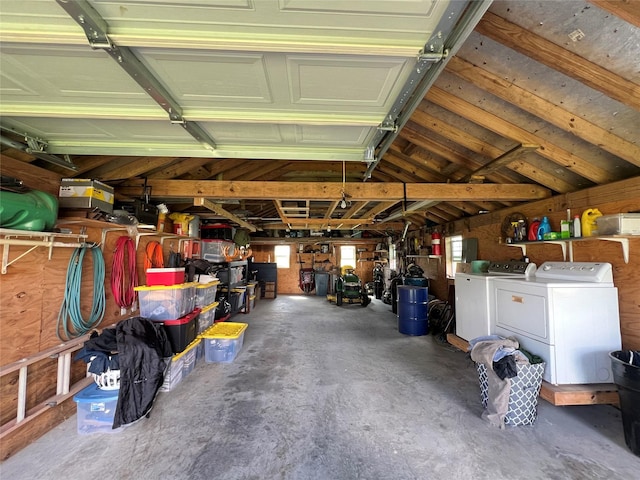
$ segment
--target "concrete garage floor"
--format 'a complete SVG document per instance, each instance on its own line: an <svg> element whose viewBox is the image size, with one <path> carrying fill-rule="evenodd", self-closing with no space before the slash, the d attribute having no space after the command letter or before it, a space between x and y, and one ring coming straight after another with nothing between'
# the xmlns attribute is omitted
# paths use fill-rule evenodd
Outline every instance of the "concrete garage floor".
<svg viewBox="0 0 640 480"><path fill-rule="evenodd" d="M1 479L217 479L511 479L639 479L640 461L625 445L619 410L609 406L555 407L541 400L536 425L498 430L482 420L476 369L463 352L437 342L430 336L412 337L399 334L391 307L377 300L364 309L358 305L335 306L316 296L282 296L274 300L261 300L250 314L236 316L233 320L249 323L242 351L233 364L201 364L171 392L160 393L150 417L117 434L77 435L75 415L0 465Z"/></svg>

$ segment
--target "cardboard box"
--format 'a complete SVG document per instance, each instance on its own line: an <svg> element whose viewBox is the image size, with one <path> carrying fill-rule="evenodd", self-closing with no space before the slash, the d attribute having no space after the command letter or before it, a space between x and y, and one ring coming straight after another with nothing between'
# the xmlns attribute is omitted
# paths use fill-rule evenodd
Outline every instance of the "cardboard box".
<svg viewBox="0 0 640 480"><path fill-rule="evenodd" d="M87 208L91 209L96 208L104 212L109 213L113 213L114 195L114 188L96 180L84 179L67 178L61 180L61 185L59 191L59 206L62 208Z"/></svg>

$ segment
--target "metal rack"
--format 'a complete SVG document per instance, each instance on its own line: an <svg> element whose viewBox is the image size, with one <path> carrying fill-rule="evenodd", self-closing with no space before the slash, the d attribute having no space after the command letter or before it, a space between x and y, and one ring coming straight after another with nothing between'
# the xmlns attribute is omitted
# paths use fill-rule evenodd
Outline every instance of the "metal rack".
<svg viewBox="0 0 640 480"><path fill-rule="evenodd" d="M51 260L54 248L78 248L86 245L87 234L82 233L76 234L48 232L35 232L20 230L4 229L0 229L0 243L3 247L1 273L6 275L8 267L20 259L24 257L39 247L44 247L48 248L48 259ZM31 247L12 260L9 260L11 246L16 246Z"/></svg>

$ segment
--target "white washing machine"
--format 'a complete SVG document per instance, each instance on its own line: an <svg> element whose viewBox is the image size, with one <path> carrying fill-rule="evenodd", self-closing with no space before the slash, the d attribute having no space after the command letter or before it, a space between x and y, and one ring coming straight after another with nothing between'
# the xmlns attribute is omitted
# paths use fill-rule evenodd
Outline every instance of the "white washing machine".
<svg viewBox="0 0 640 480"><path fill-rule="evenodd" d="M495 333L504 337L515 336L523 348L543 358L546 363L544 380L554 385L600 383L612 383L613 379L608 353L621 348L621 340L617 289L613 283L612 266L608 263L582 262L544 262L531 278L498 278L494 280L495 290Z"/></svg>
<svg viewBox="0 0 640 480"><path fill-rule="evenodd" d="M494 330L493 287L493 280L497 278L530 276L534 273L536 268L535 264L518 261L507 261L503 262L490 262L487 273L455 273L455 302L456 324L456 335L468 341L474 338L491 334Z"/></svg>

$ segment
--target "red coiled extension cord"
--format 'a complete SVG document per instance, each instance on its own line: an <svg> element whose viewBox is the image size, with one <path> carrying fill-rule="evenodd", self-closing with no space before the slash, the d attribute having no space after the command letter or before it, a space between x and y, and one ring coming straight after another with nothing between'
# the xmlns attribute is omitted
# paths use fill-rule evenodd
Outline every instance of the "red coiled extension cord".
<svg viewBox="0 0 640 480"><path fill-rule="evenodd" d="M138 284L136 264L136 251L133 239L127 236L121 236L117 241L112 263L111 282L111 286L115 301L121 309L121 314L125 314L127 309L131 308L133 312L138 307L134 305L136 298L136 293L135 288Z"/></svg>

